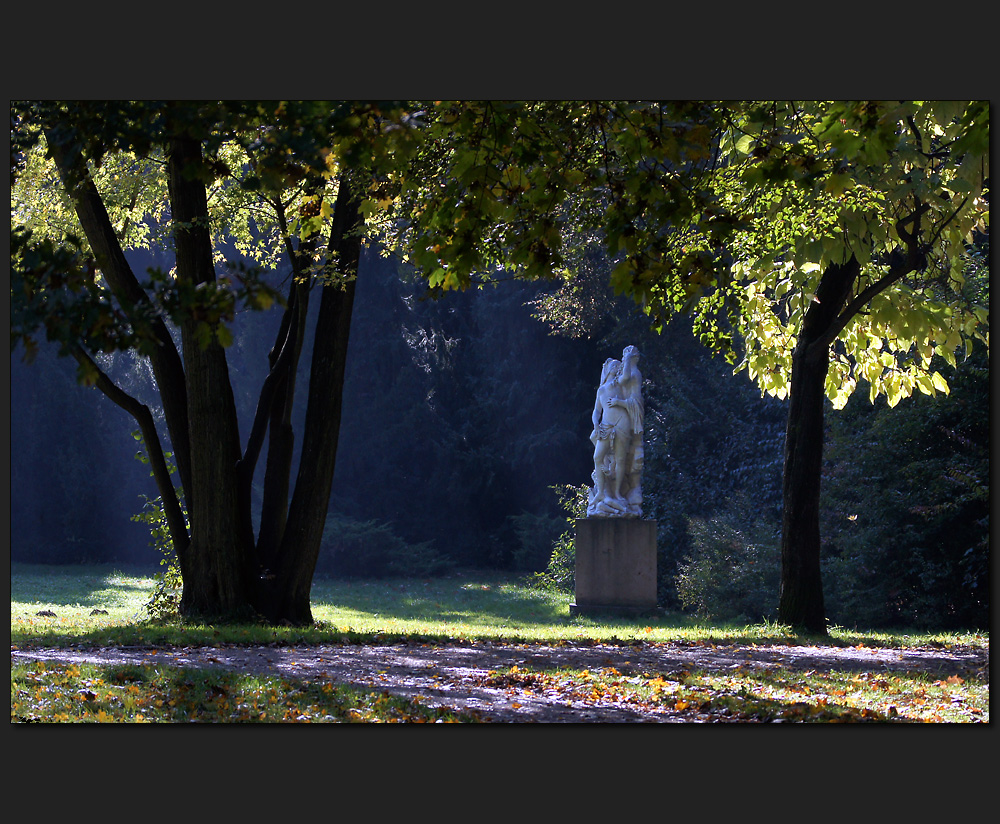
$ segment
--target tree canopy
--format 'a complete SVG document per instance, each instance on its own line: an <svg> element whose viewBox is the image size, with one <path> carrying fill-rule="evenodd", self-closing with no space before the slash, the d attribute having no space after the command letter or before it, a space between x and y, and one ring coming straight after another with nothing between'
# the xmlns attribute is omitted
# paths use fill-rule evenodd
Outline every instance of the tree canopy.
<svg viewBox="0 0 1000 824"><path fill-rule="evenodd" d="M694 313L701 339L734 358L765 391L786 395L797 333L828 266L856 259L860 269L848 299L822 337L824 346L838 341L826 392L839 408L861 378L893 404L913 391L947 391L941 375L928 369L933 353L951 362L976 338L986 340L986 312L965 287L966 253L974 233L988 230L989 105L982 101L583 102L485 102L442 103L423 115L422 148L398 190L397 209L398 242L435 289L463 288L495 271L518 268L528 275L573 277L566 264L579 244L599 244L611 262L610 280L616 291L633 297L657 325L680 313Z"/></svg>
<svg viewBox="0 0 1000 824"><path fill-rule="evenodd" d="M596 248L607 261L606 277L615 291L634 300L657 328L679 315L691 315L697 337L747 371L763 391L791 399L785 449L782 619L812 629L824 629L818 557L823 396L841 407L861 381L893 404L916 390L933 395L949 388L933 358L951 363L977 339L988 345L987 311L965 281L965 265L974 233L988 231L989 105L979 101L412 101L40 102L12 104L12 338L31 350L41 332L78 360L81 375L138 419L180 548L188 544L179 497L189 498L194 557L234 539L204 574L243 580L236 590L265 587L276 565L295 592L294 620L308 615L307 594L322 523L306 511L325 513L335 458L347 340L361 239L377 240L415 265L432 294L483 284L500 276L563 279L571 289L578 268ZM235 311L281 306L283 318L246 446L239 445L225 352ZM149 410L110 381L93 358L114 349L134 349L149 357L161 392L182 491L172 487ZM313 351L302 467L289 505L290 413L310 291L323 295ZM256 542L249 533L249 489L264 440L269 439L266 499L273 502ZM123 249L160 242L172 247L176 265L140 280L124 260ZM292 268L283 284L266 275L280 257ZM226 248L235 247L243 261L228 262Z"/></svg>

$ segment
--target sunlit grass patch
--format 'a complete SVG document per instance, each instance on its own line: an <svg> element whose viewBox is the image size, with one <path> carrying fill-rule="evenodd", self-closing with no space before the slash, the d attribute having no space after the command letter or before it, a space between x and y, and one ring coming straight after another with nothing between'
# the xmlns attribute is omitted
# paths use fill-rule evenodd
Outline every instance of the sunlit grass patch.
<svg viewBox="0 0 1000 824"><path fill-rule="evenodd" d="M758 706L758 712L775 715L770 720L804 721L989 722L988 683L956 676L935 680L925 675L878 672L808 671L802 673L776 668L744 668L725 674L700 672L685 677L686 688L713 696L713 702L732 698L737 706Z"/></svg>
<svg viewBox="0 0 1000 824"><path fill-rule="evenodd" d="M593 706L612 703L687 721L707 723L822 723L989 722L988 684L954 676L938 681L924 676L834 672L827 673L741 668L734 673L720 674L697 670L684 670L668 673L625 674L612 667L590 670L540 670L516 665L502 671L492 671L479 680L482 685L511 692L526 691L544 695L568 705Z"/></svg>
<svg viewBox="0 0 1000 824"><path fill-rule="evenodd" d="M42 637L77 633L135 622L143 618L143 606L152 594L155 584L150 572L123 572L116 567L104 565L73 565L61 566L13 564L11 579L11 618L12 634L34 634Z"/></svg>
<svg viewBox="0 0 1000 824"><path fill-rule="evenodd" d="M834 627L826 638L807 637L779 624L711 625L674 612L640 619L610 619L569 615L570 595L538 590L504 576L473 572L433 579L358 581L316 580L312 593L314 626L275 627L262 623L223 625L147 619L142 608L156 586L153 577L108 568L12 566L11 646L152 646L275 645L495 642L572 646L656 644L701 648L739 644L855 647L861 653L887 648L989 649L989 633L865 632ZM984 672L946 678L879 672L801 672L778 666L747 666L720 673L687 671L621 674L611 669L587 671L513 669L488 675L486 687L544 692L557 700L581 704L611 700L662 713L676 720L703 722L989 722L989 676ZM364 722L461 720L384 693L337 687L329 683L166 667L57 665L12 663L11 721L86 722Z"/></svg>
<svg viewBox="0 0 1000 824"><path fill-rule="evenodd" d="M790 644L822 643L826 645L906 648L918 646L989 646L987 633L862 632L835 627L822 639L809 638L779 624L712 625L683 614L670 612L642 619L609 619L569 614L573 595L538 589L503 575L473 570L434 579L315 580L312 591L313 627L295 628L258 625L218 626L185 622L150 621L144 607L156 587L152 574L126 573L111 567L62 567L12 564L11 637L12 645L64 645L83 642L104 645L315 643L383 643L409 640L450 641L496 641L551 644L597 643Z"/></svg>

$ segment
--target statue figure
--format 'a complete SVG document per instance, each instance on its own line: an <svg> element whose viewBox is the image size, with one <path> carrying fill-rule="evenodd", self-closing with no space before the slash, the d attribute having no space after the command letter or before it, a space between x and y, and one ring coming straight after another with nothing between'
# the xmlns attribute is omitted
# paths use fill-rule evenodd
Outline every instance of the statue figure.
<svg viewBox="0 0 1000 824"><path fill-rule="evenodd" d="M594 485L589 494L587 517L642 517L642 499L641 478L644 454L642 441L644 409L641 393L641 374L636 366L640 355L633 345L624 349L621 361L609 358L603 366L592 417L593 425L591 440L594 444L594 470L592 476Z"/></svg>

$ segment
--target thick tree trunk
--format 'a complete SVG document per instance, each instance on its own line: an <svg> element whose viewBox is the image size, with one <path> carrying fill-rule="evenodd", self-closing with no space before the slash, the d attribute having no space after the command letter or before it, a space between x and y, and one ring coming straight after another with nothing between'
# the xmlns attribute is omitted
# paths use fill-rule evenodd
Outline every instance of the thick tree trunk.
<svg viewBox="0 0 1000 824"><path fill-rule="evenodd" d="M358 233L359 201L350 191L348 182L342 178L334 215L330 246L338 271L346 277L346 281L323 286L315 333L302 452L287 521L275 563L274 578L263 582L258 607L268 620L296 625L312 624L310 591L326 518L337 452L348 342L361 244Z"/></svg>
<svg viewBox="0 0 1000 824"><path fill-rule="evenodd" d="M781 578L778 615L778 621L812 633L825 634L827 630L820 565L821 544L819 519L824 429L825 383L829 366L831 335L860 271L856 260L852 257L847 263L827 266L805 318L793 355L783 468L783 512L781 554Z"/></svg>
<svg viewBox="0 0 1000 824"><path fill-rule="evenodd" d="M794 351L784 457L783 484L783 511L781 557L781 578L778 621L818 634L827 632L820 567L820 527L819 523L820 485L824 429L825 381L829 363L828 350L810 358L808 342L800 340Z"/></svg>
<svg viewBox="0 0 1000 824"><path fill-rule="evenodd" d="M215 341L203 347L196 335L197 320L192 319L181 323L188 407L191 477L191 487L188 495L191 536L186 555L181 610L186 617L219 620L245 619L252 615L252 544L241 515L237 466L241 455L236 411L224 348ZM208 224L205 186L191 173L201 166L201 153L199 141L179 136L171 141L169 160L171 209L175 227L177 278L199 284L213 281L215 277Z"/></svg>

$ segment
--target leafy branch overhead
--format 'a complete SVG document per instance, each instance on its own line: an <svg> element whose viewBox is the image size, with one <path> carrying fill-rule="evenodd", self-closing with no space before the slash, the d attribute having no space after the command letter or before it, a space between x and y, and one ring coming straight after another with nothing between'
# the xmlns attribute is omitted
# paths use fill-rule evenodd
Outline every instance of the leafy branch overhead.
<svg viewBox="0 0 1000 824"><path fill-rule="evenodd" d="M839 299L819 345L835 345L826 394L841 407L861 378L893 404L914 391L946 391L944 378L930 367L935 354L950 362L976 339L988 342L986 309L964 284L967 254L975 233L988 229L988 105L982 102L736 103L467 102L431 106L417 135L422 142L396 199L369 200L367 209L396 207L396 241L427 277L432 290L462 289L512 267L529 276L573 278L574 244L599 242L612 264L610 281L617 292L632 296L657 325L680 313L692 313L701 339L744 368L763 390L784 397L791 375L791 354L827 268L855 260L859 271Z"/></svg>

